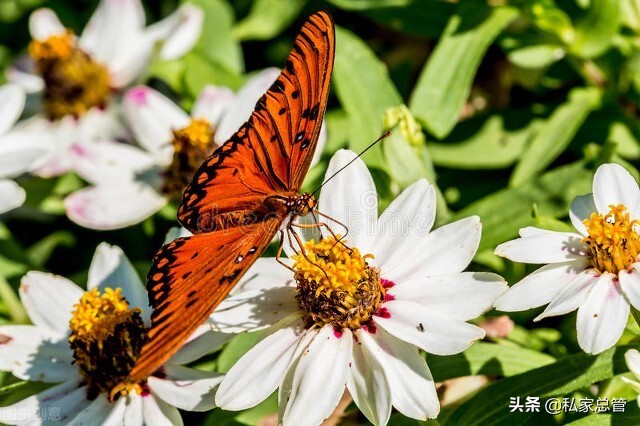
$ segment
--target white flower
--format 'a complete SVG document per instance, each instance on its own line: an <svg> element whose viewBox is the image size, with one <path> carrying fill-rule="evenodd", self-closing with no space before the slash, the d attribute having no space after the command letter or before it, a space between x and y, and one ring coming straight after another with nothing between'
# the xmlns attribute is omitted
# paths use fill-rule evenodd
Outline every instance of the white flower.
<svg viewBox="0 0 640 426"><path fill-rule="evenodd" d="M141 345L140 329L149 324L149 311L147 294L141 280L120 248L102 243L97 249L89 270L87 292L63 277L41 272L30 272L23 278L20 290L20 297L34 325L14 325L0 326L0 370L10 371L19 379L58 384L10 406L0 408L0 422L11 424L40 424L54 422L81 424L125 424L139 425L182 424L178 410L203 411L214 407L212 391L219 383L222 377L218 374L188 368L181 365L199 358L227 340L228 336L211 333L208 327L201 327L170 361L144 383L118 388L111 393L120 397L111 402L105 386L118 377L118 373L126 374L126 367L131 360L125 349ZM104 342L100 348L96 341ZM104 378L99 373L107 373Z"/></svg>
<svg viewBox="0 0 640 426"><path fill-rule="evenodd" d="M179 199L183 190L190 182L196 169L213 150L229 138L249 117L257 101L276 79L279 73L277 69L269 68L256 75L235 95L228 88L209 86L205 87L195 103L190 116L165 96L148 87L142 86L129 89L124 98L124 108L126 116L135 137L144 150L120 143L104 141L87 146L78 145L72 149L71 156L79 174L92 185L68 196L65 201L67 215L73 221L84 227L95 229L115 229L139 223L159 210L172 198ZM320 155L326 136L322 131L316 153Z"/></svg>
<svg viewBox="0 0 640 426"><path fill-rule="evenodd" d="M63 26L54 12L49 9L39 9L31 14L29 25L33 40L29 48L31 59L23 59L8 71L8 78L32 92L42 92L41 102L44 112L36 115L27 122L30 126L50 133L54 138L55 151L48 162L38 172L44 176L58 175L73 168L67 152L72 143L89 142L95 139L110 139L125 136L125 129L121 122L118 93L144 74L158 43L163 42L159 56L168 59L176 58L187 52L196 42L202 28L203 14L199 8L186 4L164 20L146 27L144 10L140 0L102 0L81 35L77 37Z"/></svg>
<svg viewBox="0 0 640 426"><path fill-rule="evenodd" d="M593 193L577 197L572 201L569 214L571 221L577 232L557 232L531 227L520 229L520 238L499 245L495 250L496 254L517 262L540 264L547 264L518 282L496 301L495 308L504 311L521 311L549 304L536 319L565 314L578 309L577 320L577 336L580 347L587 353L597 354L613 346L621 336L627 322L631 304L640 309L640 263L637 263L640 246L638 222L640 218L640 191L633 177L622 167L616 164L604 164L597 169L593 182Z"/></svg>
<svg viewBox="0 0 640 426"><path fill-rule="evenodd" d="M13 126L22 113L26 95L20 87L13 84L0 85L0 214L20 206L24 202L26 195L24 190L9 178L15 177L32 170L44 161L50 150L47 135L36 132L31 132Z"/></svg>
<svg viewBox="0 0 640 426"><path fill-rule="evenodd" d="M638 393L637 402L640 406L640 352L635 349L631 349L625 352L625 357L626 363L630 371L634 375L636 380L630 379L623 376L621 377L623 381L630 385L635 392Z"/></svg>
<svg viewBox="0 0 640 426"><path fill-rule="evenodd" d="M409 187L378 217L377 196L373 180L364 163L359 159L323 186L318 210L347 225L350 230L341 244L328 236L319 243L306 242L306 255L292 255L293 260L281 259L296 271L295 275L272 258L258 259L234 294L226 299L207 321L213 329L234 332L268 328L263 338L231 368L216 393L216 403L225 410L242 410L257 404L279 388L280 415L283 425L318 425L333 412L346 387L362 412L373 424L387 424L393 406L406 416L423 420L438 416L439 404L433 379L419 348L431 354L448 355L463 351L485 334L482 329L466 322L482 314L506 288L504 280L493 273L462 272L471 261L479 244L481 227L478 217L470 217L430 231L434 222L436 197L434 187L423 179ZM352 151L341 150L332 158L327 173L328 177L356 156ZM330 221L332 229L338 233L342 227Z"/></svg>

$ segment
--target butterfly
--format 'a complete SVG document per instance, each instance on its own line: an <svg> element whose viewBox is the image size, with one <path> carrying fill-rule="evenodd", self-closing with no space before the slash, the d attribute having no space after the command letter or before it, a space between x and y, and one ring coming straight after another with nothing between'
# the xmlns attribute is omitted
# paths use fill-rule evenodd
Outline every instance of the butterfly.
<svg viewBox="0 0 640 426"><path fill-rule="evenodd" d="M205 161L196 172L191 183L185 190L178 211L178 221L195 235L177 239L161 248L156 255L148 275L148 286L152 314L146 342L129 377L133 382L142 382L172 356L231 290L241 277L264 251L278 231L282 232L283 227L290 226L292 220L315 209L317 202L313 194L298 194L314 154L327 102L335 49L334 23L328 13L321 11L310 16L295 39L293 48L279 77L257 103L254 111L246 123Z"/></svg>

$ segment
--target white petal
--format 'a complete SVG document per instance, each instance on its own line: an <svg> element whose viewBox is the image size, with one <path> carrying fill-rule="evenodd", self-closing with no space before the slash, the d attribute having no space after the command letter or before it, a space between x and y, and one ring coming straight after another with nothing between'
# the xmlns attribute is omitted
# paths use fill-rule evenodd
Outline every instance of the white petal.
<svg viewBox="0 0 640 426"><path fill-rule="evenodd" d="M138 86L127 91L124 97L124 110L129 123L136 138L143 147L153 154L161 158L170 160L173 149L171 142L173 136L171 131L186 127L190 121L189 116L170 100L166 97L153 89L143 86Z"/></svg>
<svg viewBox="0 0 640 426"><path fill-rule="evenodd" d="M44 82L41 77L30 72L22 70L14 64L15 65L9 67L6 71L5 75L6 75L8 81L19 86L29 94L41 92L44 88Z"/></svg>
<svg viewBox="0 0 640 426"><path fill-rule="evenodd" d="M0 177L14 177L26 172L30 171L44 163L47 157L52 151L52 140L37 132L22 131L14 130L0 137Z"/></svg>
<svg viewBox="0 0 640 426"><path fill-rule="evenodd" d="M637 217L640 212L640 190L637 183L630 173L620 165L611 163L601 165L595 172L593 183L593 195L595 204L598 210L602 214L606 214L610 210L609 206L621 204L627 207L632 217Z"/></svg>
<svg viewBox="0 0 640 426"><path fill-rule="evenodd" d="M150 394L143 398L143 414L146 425L161 426L182 426L183 422L179 412L176 408L158 398L156 398Z"/></svg>
<svg viewBox="0 0 640 426"><path fill-rule="evenodd" d="M598 354L611 347L616 343L622 334L628 319L630 308L613 274L604 273L593 286L588 297L578 310L577 322L578 342L581 348L586 352L592 354Z"/></svg>
<svg viewBox="0 0 640 426"><path fill-rule="evenodd" d="M164 370L166 374L166 379L161 379L153 376L148 378L148 384L152 392L164 401L180 409L191 411L204 411L209 410L215 406L214 399L214 389L219 385L223 378L222 374L188 368L183 366L165 365Z"/></svg>
<svg viewBox="0 0 640 426"><path fill-rule="evenodd" d="M474 319L492 307L496 298L507 290L507 282L497 274L482 272L466 272L423 278L418 278L402 282L393 286L388 290L389 294L400 300L411 301L418 303L428 308L464 321Z"/></svg>
<svg viewBox="0 0 640 426"><path fill-rule="evenodd" d="M376 250L375 254L376 258L375 263L383 270L390 269L396 264L415 254L415 248L427 237L434 223L436 208L436 194L433 186L423 179L406 188L387 208L377 221L378 230L375 242Z"/></svg>
<svg viewBox="0 0 640 426"><path fill-rule="evenodd" d="M588 266L588 262L585 260L546 265L533 272L514 285L504 294L497 299L494 305L498 310L510 312L530 309L547 304L570 282L580 273L584 271Z"/></svg>
<svg viewBox="0 0 640 426"><path fill-rule="evenodd" d="M123 50L128 48L130 44L139 34L145 22L145 13L140 0L102 0L85 27L80 38L80 46L95 59L107 65Z"/></svg>
<svg viewBox="0 0 640 426"><path fill-rule="evenodd" d="M640 263L634 263L630 272L624 271L619 272L618 276L621 288L629 301L636 309L640 309Z"/></svg>
<svg viewBox="0 0 640 426"><path fill-rule="evenodd" d="M126 402L123 417L124 421L123 426L142 426L144 422L143 409L143 401L142 401L144 397L133 392L126 398L119 398Z"/></svg>
<svg viewBox="0 0 640 426"><path fill-rule="evenodd" d="M299 308L295 298L296 292L295 287L275 287L269 289L244 291L240 293L226 298L212 314L208 321L214 330L229 333L260 330L274 324L280 320L294 314L299 313Z"/></svg>
<svg viewBox="0 0 640 426"><path fill-rule="evenodd" d="M637 377L640 375L640 352L635 349L630 349L625 352L625 357L626 363L630 371Z"/></svg>
<svg viewBox="0 0 640 426"><path fill-rule="evenodd" d="M59 407L60 409L60 421L68 419L69 415L75 415L75 413L64 410L69 408L68 403L62 406L61 402L69 395L76 395L78 400L86 400L86 387L79 388L80 379L68 381L50 388L40 393L28 397L12 405L4 407L0 407L0 422L12 424L39 424L38 420L44 420L42 415L47 415L46 410L43 414L44 405L51 407ZM77 391L84 391L84 395Z"/></svg>
<svg viewBox="0 0 640 426"><path fill-rule="evenodd" d="M375 253L374 235L377 226L378 198L376 188L370 173L365 164L354 152L342 149L338 151L331 159L325 176L325 180L351 161L355 159L354 163L337 175L323 186L319 199L319 209L322 213L343 224L348 230L346 241L348 245L358 248L361 253ZM344 236L345 230L339 225L329 222L334 231Z"/></svg>
<svg viewBox="0 0 640 426"><path fill-rule="evenodd" d="M573 311L581 306L587 298L593 286L597 281L598 276L596 271L592 269L588 269L577 275L572 281L564 285L561 289L551 301L547 307L534 321L540 320L546 317L566 314Z"/></svg>
<svg viewBox="0 0 640 426"><path fill-rule="evenodd" d="M74 170L85 180L94 184L113 184L118 181L123 186L131 181L135 180L137 175L156 166L156 162L154 158L145 152L131 145L112 141L100 141L81 144L74 144L70 150L70 154Z"/></svg>
<svg viewBox="0 0 640 426"><path fill-rule="evenodd" d="M290 363L278 390L278 417L280 422L284 415L293 387L293 380L296 373L296 369L308 347L320 331L318 328L311 328L304 331L302 335L299 338Z"/></svg>
<svg viewBox="0 0 640 426"><path fill-rule="evenodd" d="M301 336L304 332L303 321L299 320L275 331L259 342L237 361L227 373L216 393L216 405L226 410L242 410L256 405L268 397L281 384L289 366Z"/></svg>
<svg viewBox="0 0 640 426"><path fill-rule="evenodd" d="M6 84L0 87L0 135L6 133L18 119L22 113L26 99L26 93L21 87L15 84Z"/></svg>
<svg viewBox="0 0 640 426"><path fill-rule="evenodd" d="M64 203L68 217L74 222L89 229L106 230L119 229L136 224L151 216L165 205L167 200L153 189L145 184L132 182L123 187L118 185L89 187L75 192L65 198Z"/></svg>
<svg viewBox="0 0 640 426"><path fill-rule="evenodd" d="M292 384L292 389L282 420L283 425L319 424L331 415L344 393L351 361L351 357L353 337L351 331L346 329L338 336L331 325L325 325L313 340L296 366ZM322 398L317 397L322 394Z"/></svg>
<svg viewBox="0 0 640 426"><path fill-rule="evenodd" d="M485 334L484 330L476 326L450 316L429 309L422 305L412 302L395 300L384 303L383 307L389 315L374 315L374 321L388 332L404 341L414 344L429 353L440 355L450 355L458 353L469 347L475 340L483 338Z"/></svg>
<svg viewBox="0 0 640 426"><path fill-rule="evenodd" d="M156 41L149 32L139 32L128 40L126 48L120 49L109 59L108 64L111 86L117 89L122 89L132 84L144 74L148 66L151 61Z"/></svg>
<svg viewBox="0 0 640 426"><path fill-rule="evenodd" d="M278 287L295 287L295 282L291 271L283 266L274 258L263 257L258 259L251 267L239 282L233 290L231 294L238 294L243 291L256 290L266 290ZM288 259L280 259L285 262Z"/></svg>
<svg viewBox="0 0 640 426"><path fill-rule="evenodd" d="M207 85L201 92L195 102L191 115L196 118L200 118L205 119L215 126L219 123L225 110L228 109L235 96L231 90L225 87Z"/></svg>
<svg viewBox="0 0 640 426"><path fill-rule="evenodd" d="M406 416L421 420L429 418L434 418L438 415L440 408L433 378L424 359L415 347L396 338L382 329L378 329L374 334L359 330L357 334L358 339L379 362L385 368L385 372L391 393L393 406Z"/></svg>
<svg viewBox="0 0 640 426"><path fill-rule="evenodd" d="M573 226L583 235L587 237L588 233L583 222L584 220L589 218L592 213L597 212L597 211L592 193L575 197L571 202L569 215Z"/></svg>
<svg viewBox="0 0 640 426"><path fill-rule="evenodd" d="M219 145L223 143L233 135L245 121L247 121L253 111L258 100L268 89L273 84L281 70L274 68L267 68L254 76L246 83L238 93L234 101L230 105L219 123L214 136L215 142Z"/></svg>
<svg viewBox="0 0 640 426"><path fill-rule="evenodd" d="M198 359L207 354L215 351L222 345L235 336L232 334L212 332L208 324L204 324L198 328L185 344L172 357L169 362L175 365L181 365L189 363Z"/></svg>
<svg viewBox="0 0 640 426"><path fill-rule="evenodd" d="M72 364L73 358L66 337L55 334L44 328L34 326L9 325L0 327L0 369L4 371L11 371L15 376L25 380L41 381L49 383L57 383L78 375L77 367Z"/></svg>
<svg viewBox="0 0 640 426"><path fill-rule="evenodd" d="M72 282L64 277L42 272L31 271L22 278L19 291L21 299L30 318L35 325L46 328L52 332L62 336L66 335L69 331L69 322L72 315L73 307L79 300L83 293L82 289Z"/></svg>
<svg viewBox="0 0 640 426"><path fill-rule="evenodd" d="M52 36L64 34L66 30L63 24L62 24L53 10L46 8L39 8L30 15L29 22L29 30L33 39L42 41Z"/></svg>
<svg viewBox="0 0 640 426"><path fill-rule="evenodd" d="M114 424L114 418L110 416L116 405L109 402L104 395L100 395L84 409L77 414L69 425L77 426L100 425L106 425L106 421L109 420ZM123 423L123 419L121 416L119 425ZM122 415L124 410L124 406L122 406L122 412L119 413Z"/></svg>
<svg viewBox="0 0 640 426"><path fill-rule="evenodd" d="M539 264L564 262L585 257L588 253L588 248L586 244L582 242L582 238L581 234L561 232L549 231L547 232L523 237L500 244L495 250L496 255L507 258L515 262Z"/></svg>
<svg viewBox="0 0 640 426"><path fill-rule="evenodd" d="M164 239L163 244L167 244L173 241L178 238L192 236L193 234L185 228L181 226L176 226L169 229L166 234Z"/></svg>
<svg viewBox="0 0 640 426"><path fill-rule="evenodd" d="M353 346L353 356L350 375L347 383L347 387L356 404L369 421L376 425L383 425L387 424L391 413L391 406L392 404L388 381L385 375L384 367L375 356L369 353L368 347L364 343L357 339ZM367 333L361 330L356 330L357 337L362 333Z"/></svg>
<svg viewBox="0 0 640 426"><path fill-rule="evenodd" d="M472 216L440 227L424 238L419 246L414 246L412 255L407 255L403 261L399 260L396 265L386 265L389 269L382 270L383 275L397 283L414 278L461 272L468 266L476 252L479 244L481 233L481 224L478 216Z"/></svg>
<svg viewBox="0 0 640 426"><path fill-rule="evenodd" d="M200 8L189 4L184 4L175 11L175 12L164 19L150 26L148 30L157 40L165 40L160 52L161 58L169 60L177 59L187 53L196 43L200 36L204 19L204 13Z"/></svg>
<svg viewBox="0 0 640 426"><path fill-rule="evenodd" d="M7 212L22 205L26 199L26 192L17 184L11 180L0 180L0 214Z"/></svg>
<svg viewBox="0 0 640 426"><path fill-rule="evenodd" d="M89 268L87 286L88 289L97 288L103 293L108 286L113 289L120 288L130 307L137 307L142 309L142 317L146 320L149 318L151 310L148 299L148 295L145 287L137 272L120 247L116 246L112 246L106 243L101 243L97 248Z"/></svg>

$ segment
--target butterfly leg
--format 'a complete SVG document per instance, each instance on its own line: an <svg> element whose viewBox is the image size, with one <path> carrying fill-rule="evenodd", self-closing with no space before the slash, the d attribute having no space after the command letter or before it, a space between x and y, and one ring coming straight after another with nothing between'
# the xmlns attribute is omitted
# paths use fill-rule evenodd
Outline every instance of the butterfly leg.
<svg viewBox="0 0 640 426"><path fill-rule="evenodd" d="M326 218L342 226L345 230L345 235L340 237L336 234L328 224L324 222L318 222L311 224L292 223L291 226L293 226L304 229L317 228L326 228L327 230L336 241L336 244L340 244L351 253L352 249L343 242L342 241L346 236L348 234L348 230L347 226L333 218L318 211L315 211L318 215Z"/></svg>
<svg viewBox="0 0 640 426"><path fill-rule="evenodd" d="M325 275L328 280L329 276L323 268L309 258L304 247L304 244L299 235L293 230L293 226L298 226L298 224L293 224L295 223L291 222L286 226L288 237L289 235L289 241L291 241L291 235L298 246L299 250L296 250L291 243L291 247L298 252L311 264L315 266L322 271Z"/></svg>
<svg viewBox="0 0 640 426"><path fill-rule="evenodd" d="M279 232L280 233L279 244L276 255L276 261L291 271L295 273L295 270L290 266L280 260L283 249L285 236L284 232L285 231L281 229Z"/></svg>

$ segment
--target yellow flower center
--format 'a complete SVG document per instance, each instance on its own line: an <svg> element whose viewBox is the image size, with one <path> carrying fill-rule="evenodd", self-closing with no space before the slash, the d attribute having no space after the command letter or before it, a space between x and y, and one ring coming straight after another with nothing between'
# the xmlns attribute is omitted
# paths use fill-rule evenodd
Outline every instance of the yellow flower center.
<svg viewBox="0 0 640 426"><path fill-rule="evenodd" d="M165 177L163 191L167 195L174 196L179 198L186 187L191 181L195 172L203 161L208 157L213 150L214 146L214 133L212 125L206 119L194 119L187 126L181 129L173 131L173 136L172 143L174 147L174 152L172 162L165 171L164 176Z"/></svg>
<svg viewBox="0 0 640 426"><path fill-rule="evenodd" d="M106 392L113 398L131 391L142 392L142 386L138 384L129 384L126 388L121 385L125 380L138 357L146 336L146 328L140 315L141 310L137 308L130 309L129 305L119 289L106 288L103 295L95 288L84 293L74 308L70 322L71 334L68 341L74 354L74 362L88 383L89 396L92 400L101 392Z"/></svg>
<svg viewBox="0 0 640 426"><path fill-rule="evenodd" d="M47 115L52 119L59 119L68 115L78 117L94 107L104 107L108 102L111 93L109 73L105 66L96 62L86 53L79 48L76 37L70 30L62 34L54 35L42 41L34 40L29 44L29 54L35 63L36 69L43 79L45 84L44 97L44 105Z"/></svg>
<svg viewBox="0 0 640 426"><path fill-rule="evenodd" d="M385 289L380 279L379 270L368 265L367 259L374 257L370 254L362 256L357 248L348 248L343 241L338 241L333 237L328 237L316 243L312 240L305 244L304 251L292 257L294 261L295 278L297 282L297 293L296 298L300 307L305 312L308 323L320 325L331 324L338 330L347 329L355 330L367 324L385 299Z"/></svg>
<svg viewBox="0 0 640 426"><path fill-rule="evenodd" d="M593 267L600 273L608 272L616 274L621 271L629 269L636 260L640 251L640 237L635 227L640 223L636 220L631 221L625 205L609 205L610 211L605 215L593 212L589 219L583 220L589 235L582 240L589 244Z"/></svg>

